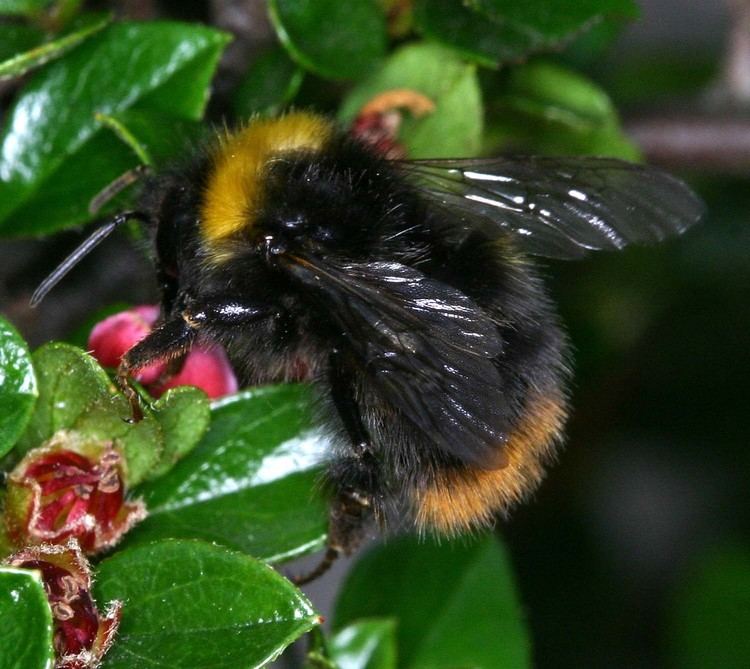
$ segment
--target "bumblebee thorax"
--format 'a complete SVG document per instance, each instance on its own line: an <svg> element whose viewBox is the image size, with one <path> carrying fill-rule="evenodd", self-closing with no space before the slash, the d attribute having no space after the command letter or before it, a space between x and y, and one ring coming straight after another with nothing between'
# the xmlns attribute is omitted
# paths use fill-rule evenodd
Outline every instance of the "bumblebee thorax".
<svg viewBox="0 0 750 669"><path fill-rule="evenodd" d="M224 240L236 233L252 227L264 203L265 188L264 179L268 165L286 154L320 151L335 131L331 122L320 116L308 113L292 113L277 119L254 119L239 131L228 133L220 139L213 151L212 162L201 204L201 235L210 246L217 246Z"/></svg>

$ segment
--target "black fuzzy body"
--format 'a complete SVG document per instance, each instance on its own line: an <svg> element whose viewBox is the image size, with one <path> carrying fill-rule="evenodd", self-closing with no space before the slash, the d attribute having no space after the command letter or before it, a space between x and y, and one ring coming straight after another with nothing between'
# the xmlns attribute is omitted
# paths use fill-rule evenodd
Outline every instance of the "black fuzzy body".
<svg viewBox="0 0 750 669"><path fill-rule="evenodd" d="M200 223L201 196L213 165L210 148L188 162L151 180L145 187L142 208L156 222L155 241L158 273L163 293L163 319L176 318L196 300L216 296L271 305L275 316L245 326L206 321L199 336L225 345L245 384L260 384L308 378L316 385L321 402L321 418L335 434L335 450L328 462L327 481L338 495L351 491L364 498L381 521L415 518L415 491L437 485L442 471L460 471L468 465L460 458L441 449L391 402L369 370L336 312L336 302L290 271L284 257L313 257L342 264L388 262L407 266L468 296L496 324L503 350L493 361L503 390L485 401L498 408L510 430L528 416L530 397L549 396L565 402L567 343L535 267L499 231L467 230L460 221L430 206L398 166L348 138L336 137L321 151L288 154L270 164L263 176L264 204L247 227L222 244L224 256L218 261L216 247L202 237ZM332 386L332 378L348 390L369 442L364 454L344 422ZM272 256L262 241L272 236L278 247Z"/></svg>

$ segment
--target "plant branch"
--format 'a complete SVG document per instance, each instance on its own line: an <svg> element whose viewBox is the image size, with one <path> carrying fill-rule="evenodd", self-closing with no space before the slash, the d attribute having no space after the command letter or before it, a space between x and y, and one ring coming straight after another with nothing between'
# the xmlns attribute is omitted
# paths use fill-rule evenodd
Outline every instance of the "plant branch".
<svg viewBox="0 0 750 669"><path fill-rule="evenodd" d="M750 117L694 113L686 114L646 115L627 120L624 125L626 133L639 145L648 161L668 167L742 175L750 175Z"/></svg>

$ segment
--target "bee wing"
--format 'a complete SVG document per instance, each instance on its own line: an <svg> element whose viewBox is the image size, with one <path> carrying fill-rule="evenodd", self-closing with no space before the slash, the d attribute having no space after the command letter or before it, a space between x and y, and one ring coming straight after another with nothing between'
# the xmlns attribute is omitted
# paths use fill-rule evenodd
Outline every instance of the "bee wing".
<svg viewBox="0 0 750 669"><path fill-rule="evenodd" d="M505 230L514 237L520 249L530 254L565 259L579 258L593 250L620 249L632 243L652 243L683 232L700 219L704 212L704 204L683 182L656 168L610 158L525 156L488 159L402 161L397 163L432 205L463 221L468 230L480 226Z"/></svg>
<svg viewBox="0 0 750 669"><path fill-rule="evenodd" d="M362 370L378 386L385 400L399 410L440 448L465 462L484 467L497 466L509 426L510 416L502 401L502 378L492 360L503 351L497 325L466 295L407 266L389 262L374 262L359 264L337 264L328 260L296 258L290 270L297 278L318 291L351 348L359 358Z"/></svg>

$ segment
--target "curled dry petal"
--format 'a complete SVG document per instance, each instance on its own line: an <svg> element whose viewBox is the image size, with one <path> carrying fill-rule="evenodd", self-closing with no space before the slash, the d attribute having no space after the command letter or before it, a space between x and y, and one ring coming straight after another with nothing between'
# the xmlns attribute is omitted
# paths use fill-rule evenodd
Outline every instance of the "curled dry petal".
<svg viewBox="0 0 750 669"><path fill-rule="evenodd" d="M63 545L43 544L26 548L8 557L4 563L18 568L33 569L40 572L52 613L55 628L54 643L57 658L56 669L92 669L98 666L102 658L112 645L121 617L122 602L116 601L110 602L103 617L99 612L91 594L92 579L90 567L76 540L71 538Z"/></svg>
<svg viewBox="0 0 750 669"><path fill-rule="evenodd" d="M418 91L408 89L390 89L375 96L361 108L350 129L350 133L356 138L369 145L378 153L389 159L404 159L407 155L406 149L398 140L398 134L403 118L403 111L407 109L416 119L431 113L435 110L434 102Z"/></svg>

